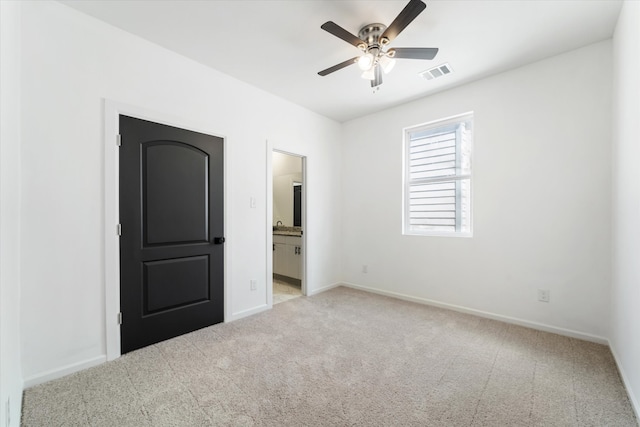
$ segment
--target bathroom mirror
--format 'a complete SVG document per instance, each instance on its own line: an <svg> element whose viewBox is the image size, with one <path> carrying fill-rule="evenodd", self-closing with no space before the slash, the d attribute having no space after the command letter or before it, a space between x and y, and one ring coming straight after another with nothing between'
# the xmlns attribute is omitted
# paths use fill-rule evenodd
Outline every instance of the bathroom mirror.
<svg viewBox="0 0 640 427"><path fill-rule="evenodd" d="M301 220L302 216L301 209L302 204L301 200L303 180L302 171L302 158L274 151L272 160L273 176L273 225L292 226L301 226Z"/></svg>

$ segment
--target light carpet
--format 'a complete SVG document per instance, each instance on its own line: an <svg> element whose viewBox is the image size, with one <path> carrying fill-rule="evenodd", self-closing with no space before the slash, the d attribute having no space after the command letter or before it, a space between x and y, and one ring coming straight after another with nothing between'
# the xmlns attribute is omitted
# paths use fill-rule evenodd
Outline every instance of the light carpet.
<svg viewBox="0 0 640 427"><path fill-rule="evenodd" d="M124 355L116 360L24 391L22 426L487 426L634 426L638 425L609 349L605 346L437 308L416 304L346 288L337 288L312 297L301 297L276 305L272 310L230 323L216 325Z"/></svg>

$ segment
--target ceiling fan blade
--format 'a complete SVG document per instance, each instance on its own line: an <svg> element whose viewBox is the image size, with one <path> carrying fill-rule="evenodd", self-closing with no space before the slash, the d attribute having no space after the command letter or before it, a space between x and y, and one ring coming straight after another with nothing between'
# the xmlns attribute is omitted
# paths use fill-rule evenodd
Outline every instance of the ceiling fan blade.
<svg viewBox="0 0 640 427"><path fill-rule="evenodd" d="M388 39L389 42L395 39L426 7L426 4L419 0L411 0L394 20L387 28L384 32L381 37Z"/></svg>
<svg viewBox="0 0 640 427"><path fill-rule="evenodd" d="M382 71L380 66L376 64L374 71L374 80L371 81L371 87L374 88L382 84Z"/></svg>
<svg viewBox="0 0 640 427"><path fill-rule="evenodd" d="M324 70L317 73L321 76L325 76L336 71L346 67L355 63L359 57L354 57Z"/></svg>
<svg viewBox="0 0 640 427"><path fill-rule="evenodd" d="M393 58L395 59L399 58L406 59L417 59L430 60L435 57L439 50L438 48L393 48L388 50L390 52L394 51Z"/></svg>
<svg viewBox="0 0 640 427"><path fill-rule="evenodd" d="M331 21L326 21L321 27L321 28L335 36L357 47L365 43L359 38L338 25Z"/></svg>

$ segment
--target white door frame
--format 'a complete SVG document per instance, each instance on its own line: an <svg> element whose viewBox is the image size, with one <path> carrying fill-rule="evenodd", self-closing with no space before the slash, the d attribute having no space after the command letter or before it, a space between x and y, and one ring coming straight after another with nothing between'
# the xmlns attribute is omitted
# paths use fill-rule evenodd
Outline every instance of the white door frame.
<svg viewBox="0 0 640 427"><path fill-rule="evenodd" d="M117 226L119 222L119 157L117 139L119 132L119 116L124 115L223 138L224 215L224 235L228 238L228 232L231 228L229 222L230 218L229 211L228 196L230 187L229 182L227 147L227 138L220 133L211 128L210 124L195 123L187 119L173 116L144 108L104 99L104 238L105 342L107 361L115 359L121 356L120 328L117 317L120 312L120 284L119 237L117 233ZM226 240L224 251L224 316L225 322L229 317L231 304L230 273L230 239Z"/></svg>
<svg viewBox="0 0 640 427"><path fill-rule="evenodd" d="M273 147L273 143L267 140L266 147L266 202L266 277L265 282L267 286L267 304L270 309L273 305L273 198L273 166L272 157L274 152L293 156L301 158L302 162L302 179L301 210L302 208L301 226L303 231L301 244L302 248L301 285L302 295L307 295L307 238L308 234L307 223L307 197L308 191L307 168L307 157L304 155L283 150Z"/></svg>

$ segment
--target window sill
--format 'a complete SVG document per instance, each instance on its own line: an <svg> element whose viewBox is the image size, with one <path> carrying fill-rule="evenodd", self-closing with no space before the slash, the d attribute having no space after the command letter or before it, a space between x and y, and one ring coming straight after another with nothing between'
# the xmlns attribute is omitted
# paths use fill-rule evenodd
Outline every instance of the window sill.
<svg viewBox="0 0 640 427"><path fill-rule="evenodd" d="M473 232L460 233L442 232L432 232L404 231L402 234L405 236L409 236L432 237L443 237L464 238L473 238Z"/></svg>

